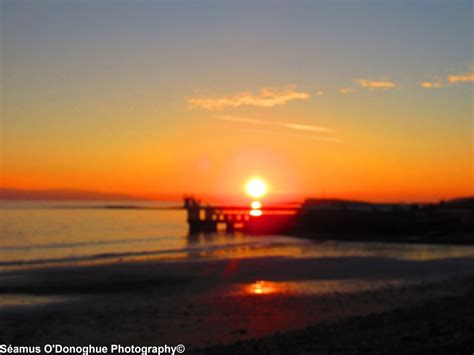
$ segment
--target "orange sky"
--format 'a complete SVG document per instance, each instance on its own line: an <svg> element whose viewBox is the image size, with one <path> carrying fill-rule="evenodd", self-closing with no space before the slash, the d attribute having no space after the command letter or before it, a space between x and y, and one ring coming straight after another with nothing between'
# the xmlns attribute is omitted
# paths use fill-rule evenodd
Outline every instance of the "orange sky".
<svg viewBox="0 0 474 355"><path fill-rule="evenodd" d="M309 197L334 197L386 201L428 201L473 194L473 162L472 89L473 75L470 2L459 2L456 7L443 4L428 7L388 5L375 9L363 4L351 8L312 4L293 7L288 3L274 4L272 8L247 4L192 7L179 3L163 10L159 2L125 9L118 4L113 8L91 3L81 9L81 3L36 5L29 1L5 3L2 13L2 64L1 187L28 189L66 188L131 194L151 198L179 198L187 192L213 200L243 195L244 182L256 175L266 180L270 188L268 200L291 200Z"/></svg>

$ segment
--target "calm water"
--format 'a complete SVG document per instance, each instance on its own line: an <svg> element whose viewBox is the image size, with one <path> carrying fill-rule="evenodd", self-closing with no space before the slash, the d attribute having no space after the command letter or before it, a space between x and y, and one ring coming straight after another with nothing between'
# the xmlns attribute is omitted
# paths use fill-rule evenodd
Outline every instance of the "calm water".
<svg viewBox="0 0 474 355"><path fill-rule="evenodd" d="M116 202L10 202L2 201L0 205L0 269L39 266L47 264L93 262L149 258L184 259L235 257L276 256L310 257L327 256L384 256L415 260L423 260L441 258L474 256L474 246L446 246L412 245L381 243L364 243L332 242L318 243L301 239L277 235L267 236L230 235L224 234L188 236L185 211L173 209L107 209L102 206L121 204ZM122 204L150 207L168 207L179 204L127 202Z"/></svg>

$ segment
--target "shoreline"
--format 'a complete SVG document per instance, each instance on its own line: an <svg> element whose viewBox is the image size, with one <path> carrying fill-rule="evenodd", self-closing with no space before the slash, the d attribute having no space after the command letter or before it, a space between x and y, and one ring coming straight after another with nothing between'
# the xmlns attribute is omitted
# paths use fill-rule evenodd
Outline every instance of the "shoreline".
<svg viewBox="0 0 474 355"><path fill-rule="evenodd" d="M118 263L153 262L188 262L220 260L228 258L237 258L241 259L265 256L291 256L283 250L283 254L265 252L273 249L292 248L304 248L305 253L321 246L338 245L341 249L344 245L348 247L363 243L368 250L374 247L417 248L442 248L447 247L458 248L462 246L474 247L470 240L470 236L461 235L460 238L469 239L464 243L449 243L445 241L430 242L418 236L405 236L401 239L383 238L373 239L369 236L355 235L348 236L344 235L320 235L316 236L284 234L280 235L254 235L249 238L256 242L270 242L263 245L249 241L242 241L237 243L208 246L202 248L197 245L174 249L133 251L125 252L101 252L91 255L81 255L57 258L48 258L0 261L0 273L20 270L39 269L60 267L85 267L93 265L109 265ZM246 248L253 249L246 255L235 255L234 250ZM0 248L0 250L19 250L23 247ZM469 253L464 253L469 257L474 256L474 249ZM199 235L191 235L186 238L202 237ZM273 240L274 237L289 240ZM45 245L42 249L49 249ZM212 235L218 237L219 233ZM52 249L58 249L54 245ZM230 237L235 236L224 234Z"/></svg>
<svg viewBox="0 0 474 355"><path fill-rule="evenodd" d="M399 233L401 234L372 234L362 233L358 234L340 233L320 233L306 232L304 233L297 233L290 235L299 238L311 240L316 242L335 241L358 242L364 242L406 244L441 245L439 246L458 245L474 245L474 239L469 233L439 233L417 234Z"/></svg>

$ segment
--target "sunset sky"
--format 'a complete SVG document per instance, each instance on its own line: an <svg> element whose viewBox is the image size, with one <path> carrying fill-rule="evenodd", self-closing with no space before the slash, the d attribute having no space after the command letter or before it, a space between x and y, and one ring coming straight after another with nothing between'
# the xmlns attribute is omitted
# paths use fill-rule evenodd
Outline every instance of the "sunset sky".
<svg viewBox="0 0 474 355"><path fill-rule="evenodd" d="M335 197L387 201L425 201L473 194L473 126L472 85L474 78L472 1L160 1L1 1L1 187L28 189L66 188L131 194L156 198L178 198L186 192L209 198L240 194L247 179L258 175L269 184L269 198L285 200L308 197Z"/></svg>

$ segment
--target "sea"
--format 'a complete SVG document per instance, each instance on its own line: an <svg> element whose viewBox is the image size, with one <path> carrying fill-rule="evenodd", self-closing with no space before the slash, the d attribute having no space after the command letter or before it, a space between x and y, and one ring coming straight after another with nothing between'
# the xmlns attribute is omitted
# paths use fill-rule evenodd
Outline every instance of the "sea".
<svg viewBox="0 0 474 355"><path fill-rule="evenodd" d="M186 212L179 202L106 201L0 201L0 271L21 268L32 268L58 265L103 263L149 259L170 260L203 260L225 258L240 258L270 256L303 257L340 257L354 256L387 257L411 260L425 260L474 256L474 246L460 246L366 242L349 242L335 241L317 242L313 240L281 235L254 236L242 233L230 234L224 233L189 235L186 220Z"/></svg>

